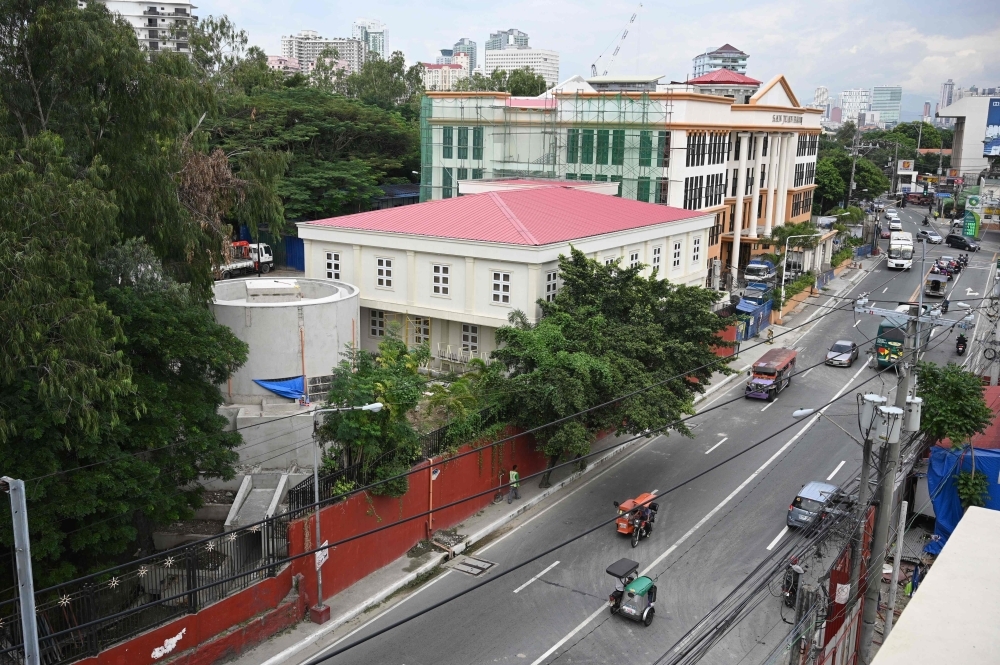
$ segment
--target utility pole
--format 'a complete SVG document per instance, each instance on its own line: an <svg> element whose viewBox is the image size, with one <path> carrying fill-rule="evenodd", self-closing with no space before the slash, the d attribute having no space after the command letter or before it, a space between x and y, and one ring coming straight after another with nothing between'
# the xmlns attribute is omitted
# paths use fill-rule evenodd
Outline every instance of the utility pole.
<svg viewBox="0 0 1000 665"><path fill-rule="evenodd" d="M888 637L893 627L901 559L906 526L906 522L908 507L908 502L904 500L901 504L899 524L897 532L897 536L896 549L894 557L893 570L890 586L883 635L883 643Z"/></svg>
<svg viewBox="0 0 1000 665"><path fill-rule="evenodd" d="M15 551L18 595L20 606L21 622L23 635L24 665L41 665L33 580L25 489L23 480L17 480L5 476L0 479L0 489L10 495Z"/></svg>
<svg viewBox="0 0 1000 665"><path fill-rule="evenodd" d="M879 407L884 405L888 401L885 397L872 393L863 396L864 407L862 411L862 435L864 440L862 461L860 475L860 483L857 507L857 525L856 533L851 542L851 558L852 564L849 581L851 596L858 598L861 563L864 538L867 527L867 507L869 502L871 489L869 480L870 476L873 441L873 430Z"/></svg>
<svg viewBox="0 0 1000 665"><path fill-rule="evenodd" d="M886 440L882 447L880 458L880 496L876 513L876 521L868 565L868 580L863 607L860 662L864 665L871 663L871 647L873 640L881 588L882 570L885 560L895 487L896 474L900 455L900 433L903 416L906 410L910 375L907 368L907 359L916 357L918 317L922 315L918 307L910 307L910 318L908 322L904 353L897 364L898 379L895 406L880 408L886 419L884 434Z"/></svg>
<svg viewBox="0 0 1000 665"><path fill-rule="evenodd" d="M855 126L855 132L852 143L852 153L853 157L852 162L850 181L845 203L845 209L849 208L851 198L855 185L855 171L859 148L858 147L858 140L860 132L857 126Z"/></svg>
<svg viewBox="0 0 1000 665"><path fill-rule="evenodd" d="M896 196L898 169L898 153L899 143L894 141L895 150L894 148L894 158L891 167L891 187L893 196Z"/></svg>

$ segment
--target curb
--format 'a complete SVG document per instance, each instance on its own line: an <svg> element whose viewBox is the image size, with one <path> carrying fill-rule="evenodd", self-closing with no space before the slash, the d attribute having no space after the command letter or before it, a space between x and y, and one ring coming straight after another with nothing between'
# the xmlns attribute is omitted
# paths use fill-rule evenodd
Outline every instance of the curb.
<svg viewBox="0 0 1000 665"><path fill-rule="evenodd" d="M643 443L647 440L640 438L615 447L589 464L585 469L576 472L534 497L527 499L514 510L509 512L468 537L452 549L452 553L441 552L414 571L377 592L321 627L295 644L262 662L261 665L284 665L286 660L305 649L319 638L335 630L366 611L373 606L382 602L391 595L449 559L452 555L458 555L474 544L498 530L541 501L636 445Z"/></svg>

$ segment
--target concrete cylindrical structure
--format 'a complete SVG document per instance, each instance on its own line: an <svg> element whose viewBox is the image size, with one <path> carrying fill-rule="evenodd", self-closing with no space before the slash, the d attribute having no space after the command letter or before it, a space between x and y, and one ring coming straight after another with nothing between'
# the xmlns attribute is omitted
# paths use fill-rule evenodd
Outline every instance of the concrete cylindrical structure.
<svg viewBox="0 0 1000 665"><path fill-rule="evenodd" d="M217 322L228 327L237 337L249 345L248 360L221 389L228 404L260 404L265 397L269 402L282 401L280 397L257 385L253 380L278 380L305 375L306 379L329 376L341 358L346 345L356 340L356 329L359 319L359 289L347 283L334 280L291 278L263 278L215 282L212 308Z"/></svg>

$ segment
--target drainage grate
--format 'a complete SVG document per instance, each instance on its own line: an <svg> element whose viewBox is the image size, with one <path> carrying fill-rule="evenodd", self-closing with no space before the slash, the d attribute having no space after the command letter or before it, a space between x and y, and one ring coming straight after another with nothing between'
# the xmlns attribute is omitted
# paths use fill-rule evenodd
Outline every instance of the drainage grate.
<svg viewBox="0 0 1000 665"><path fill-rule="evenodd" d="M495 563L472 557L460 556L445 565L449 567L469 575L476 577L480 576L496 565Z"/></svg>

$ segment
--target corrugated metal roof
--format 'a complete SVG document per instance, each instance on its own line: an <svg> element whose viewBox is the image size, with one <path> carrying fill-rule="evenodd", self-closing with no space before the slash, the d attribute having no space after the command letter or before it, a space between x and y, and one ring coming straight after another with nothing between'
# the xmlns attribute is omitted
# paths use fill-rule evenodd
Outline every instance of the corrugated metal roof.
<svg viewBox="0 0 1000 665"><path fill-rule="evenodd" d="M727 83L749 85L758 85L762 82L760 81L731 70L720 68L696 78L685 82L691 84Z"/></svg>
<svg viewBox="0 0 1000 665"><path fill-rule="evenodd" d="M496 191L300 223L305 226L328 227L533 246L570 241L614 232L695 218L704 213L641 202L556 185L511 191Z"/></svg>

